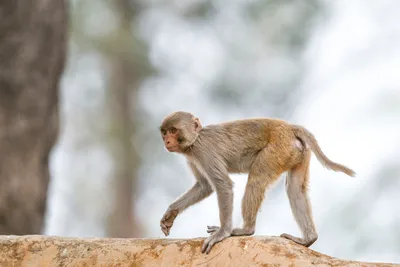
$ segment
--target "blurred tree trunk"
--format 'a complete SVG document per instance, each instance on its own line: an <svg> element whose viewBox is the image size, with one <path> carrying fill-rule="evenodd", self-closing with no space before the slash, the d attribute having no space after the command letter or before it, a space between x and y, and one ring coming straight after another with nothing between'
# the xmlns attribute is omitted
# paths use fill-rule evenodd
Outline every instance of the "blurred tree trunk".
<svg viewBox="0 0 400 267"><path fill-rule="evenodd" d="M114 161L113 188L112 187L114 198L112 211L107 220L107 235L111 237L131 237L135 236L135 229L133 221L133 201L134 173L133 171L136 167L132 146L131 137L132 133L130 107L130 88L129 65L124 62L123 59L117 58L111 63L112 67L111 78L109 85L109 94L108 98L109 106L111 128L109 142Z"/></svg>
<svg viewBox="0 0 400 267"><path fill-rule="evenodd" d="M66 33L67 19L65 2L61 0L45 1L1 0L0 5L0 234L36 234L41 232L45 213L47 188L49 178L48 161L50 152L58 134L58 84L64 67L66 44Z"/></svg>
<svg viewBox="0 0 400 267"><path fill-rule="evenodd" d="M117 0L113 2L116 13L120 21L120 27L114 37L118 40L117 45L110 46L105 53L109 60L111 68L108 89L108 95L111 131L109 138L115 166L115 170L113 179L114 203L113 209L107 221L107 235L113 237L137 237L141 231L138 224L134 218L133 201L137 167L139 158L134 152L132 144L134 118L133 114L132 103L136 102L136 95L138 75L135 75L136 64L126 55L132 51L124 51L123 47L131 49L130 45L132 41L131 22L134 15L134 11L129 0Z"/></svg>

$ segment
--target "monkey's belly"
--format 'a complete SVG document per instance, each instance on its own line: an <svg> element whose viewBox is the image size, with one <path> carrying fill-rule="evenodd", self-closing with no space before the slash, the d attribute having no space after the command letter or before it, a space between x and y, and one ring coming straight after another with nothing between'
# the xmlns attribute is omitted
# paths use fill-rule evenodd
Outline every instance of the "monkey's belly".
<svg viewBox="0 0 400 267"><path fill-rule="evenodd" d="M229 173L249 173L250 170L255 158L255 155L253 154L251 155L244 155L236 159L232 159L229 163L228 161L228 167L227 169Z"/></svg>

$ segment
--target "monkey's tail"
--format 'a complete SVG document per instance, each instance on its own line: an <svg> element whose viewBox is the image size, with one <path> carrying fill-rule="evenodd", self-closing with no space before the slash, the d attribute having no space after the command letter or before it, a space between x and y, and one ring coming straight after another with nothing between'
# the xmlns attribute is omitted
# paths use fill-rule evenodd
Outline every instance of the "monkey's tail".
<svg viewBox="0 0 400 267"><path fill-rule="evenodd" d="M335 171L340 171L352 177L356 176L355 175L355 172L351 169L341 164L331 161L322 151L318 143L318 142L312 133L303 127L298 125L292 125L294 130L295 136L301 139L310 146L311 149L314 153L316 157L325 168Z"/></svg>

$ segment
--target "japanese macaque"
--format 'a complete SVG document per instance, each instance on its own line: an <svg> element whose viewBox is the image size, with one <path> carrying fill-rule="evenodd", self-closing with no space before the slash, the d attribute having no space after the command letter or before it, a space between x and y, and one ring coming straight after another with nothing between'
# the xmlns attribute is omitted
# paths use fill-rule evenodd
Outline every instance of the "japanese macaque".
<svg viewBox="0 0 400 267"><path fill-rule="evenodd" d="M276 181L282 173L287 172L286 189L293 215L304 237L296 237L286 233L280 235L304 246L309 247L316 241L318 237L312 217L312 212L307 192L311 151L315 154L317 159L328 169L342 172L350 176L355 176L355 172L347 167L332 161L323 153L312 133L300 126L290 124L282 120L263 118L240 120L202 127L200 120L190 113L179 111L168 115L163 121L160 128L165 147L168 151L182 154L187 158L188 164L196 179L195 185L170 205L161 220L160 225L164 235L168 235L175 219L180 213L190 206L204 199L215 191L217 195L219 210L220 226L208 226L207 232L211 235L203 242L202 253L208 253L215 244L230 236L242 236L253 235L255 231L257 213L262 203L266 189ZM233 192L233 184L228 173L248 173L248 179L242 203L243 226L239 228L232 228Z"/></svg>

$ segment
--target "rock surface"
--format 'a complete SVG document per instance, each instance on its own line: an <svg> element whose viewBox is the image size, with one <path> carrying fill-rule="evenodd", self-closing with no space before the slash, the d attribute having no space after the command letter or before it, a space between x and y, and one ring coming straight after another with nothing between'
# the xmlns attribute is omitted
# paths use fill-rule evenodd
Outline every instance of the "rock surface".
<svg viewBox="0 0 400 267"><path fill-rule="evenodd" d="M311 249L305 248L285 239L277 237L262 237L258 236L248 237L231 237L216 245L209 255L200 253L203 238L178 240L170 239L89 239L67 238L47 236L0 236L0 266L38 266L42 267L51 266L125 266L133 267L146 266L225 266L233 267L238 266L365 266L400 266L400 265L390 264L367 263L341 260L316 252Z"/></svg>

